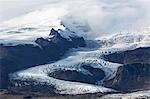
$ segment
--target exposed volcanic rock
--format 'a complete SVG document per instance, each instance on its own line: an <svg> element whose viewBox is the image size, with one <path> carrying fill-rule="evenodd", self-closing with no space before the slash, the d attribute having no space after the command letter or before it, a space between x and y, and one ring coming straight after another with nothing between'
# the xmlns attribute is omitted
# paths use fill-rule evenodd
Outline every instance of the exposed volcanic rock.
<svg viewBox="0 0 150 99"><path fill-rule="evenodd" d="M44 53L48 55L50 60L58 60L61 56L65 54L66 51L70 48L85 47L86 45L86 44L83 37L70 37L70 40L67 39L62 37L58 32L59 31L55 31L52 27L51 33L50 31L50 36L53 36L51 37L46 39L42 38L38 38L35 42L40 45L43 49Z"/></svg>
<svg viewBox="0 0 150 99"><path fill-rule="evenodd" d="M49 74L50 77L52 77L63 80L70 81L78 82L89 83L94 83L94 81L92 80L94 80L92 76L88 74L84 74L81 72L74 70L58 70L60 71L55 71Z"/></svg>
<svg viewBox="0 0 150 99"><path fill-rule="evenodd" d="M146 47L142 48L138 48L134 50L125 51L121 52L116 52L112 54L106 55L104 55L105 60L106 60L117 63L125 64L140 63L150 63L150 47Z"/></svg>
<svg viewBox="0 0 150 99"><path fill-rule="evenodd" d="M8 74L16 71L21 70L34 66L38 65L45 64L50 61L55 61L59 59L64 55L66 51L71 48L82 47L86 46L85 42L83 38L84 37L71 37L71 40L64 38L56 31L53 29L52 28L50 35L51 37L45 39L43 38L37 38L37 40L35 42L39 45L29 44L18 44L14 46L10 45L1 44L0 47L0 63L1 77L0 84L1 82L0 88L7 88L8 82Z"/></svg>
<svg viewBox="0 0 150 99"><path fill-rule="evenodd" d="M98 68L94 68L90 66L84 65L81 67L84 68L84 69L89 71L92 75L94 81L96 82L102 80L105 76L105 72L102 70Z"/></svg>
<svg viewBox="0 0 150 99"><path fill-rule="evenodd" d="M75 70L61 70L55 71L49 74L50 77L52 77L63 80L70 81L81 82L85 83L94 84L98 81L102 80L105 76L105 74L103 70L96 68L92 68L94 67L84 65L83 67L82 65L82 67L90 72L90 74L86 74L82 72Z"/></svg>
<svg viewBox="0 0 150 99"><path fill-rule="evenodd" d="M115 78L110 81L109 81L105 84L109 87L111 87L118 90L123 91L132 91L130 92L140 90L150 89L150 64L135 63L133 64L124 65L120 67L119 68L115 77Z"/></svg>
<svg viewBox="0 0 150 99"><path fill-rule="evenodd" d="M0 46L0 66L1 78L0 82L1 84L0 88L7 88L8 80L8 74L11 73L15 72L16 71L21 70L37 65L43 64L47 62L48 61L47 57L40 48L39 46L29 45L31 44L28 44L24 45L8 46Z"/></svg>
<svg viewBox="0 0 150 99"><path fill-rule="evenodd" d="M108 55L104 56L106 60L108 60L114 62L122 63L123 64L120 68L119 66L116 76L112 79L108 81L105 82L105 84L107 87L111 87L118 90L125 91L134 91L141 90L150 89L150 48L148 47L146 48L140 48L133 50L127 51L116 53L115 53Z"/></svg>

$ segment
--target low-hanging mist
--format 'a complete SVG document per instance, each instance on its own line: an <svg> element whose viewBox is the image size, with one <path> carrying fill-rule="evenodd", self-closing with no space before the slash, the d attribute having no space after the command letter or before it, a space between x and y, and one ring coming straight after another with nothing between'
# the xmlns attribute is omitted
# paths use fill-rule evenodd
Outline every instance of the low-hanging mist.
<svg viewBox="0 0 150 99"><path fill-rule="evenodd" d="M82 24L86 25L89 29L90 30L86 33L87 37L93 38L106 34L120 32L126 32L139 31L145 28L149 27L150 23L150 10L149 12L150 6L150 1L148 0L97 0L61 0L59 3L58 0L54 3L47 3L43 6L42 4L41 8L38 4L38 9L34 9L36 10L28 13L28 14L20 16L4 22L0 24L1 27L12 27L21 26L25 24L26 25L30 23L34 24L39 22L44 25L46 23L44 23L46 19L59 19L63 21L68 25L72 26L75 24ZM50 25L52 23L50 23L46 25ZM29 0L28 3L30 3Z"/></svg>

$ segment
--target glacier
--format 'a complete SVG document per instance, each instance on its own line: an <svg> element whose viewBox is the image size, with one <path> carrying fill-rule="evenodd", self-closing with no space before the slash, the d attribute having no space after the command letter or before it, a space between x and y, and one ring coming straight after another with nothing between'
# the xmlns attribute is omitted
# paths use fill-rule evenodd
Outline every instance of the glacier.
<svg viewBox="0 0 150 99"><path fill-rule="evenodd" d="M22 86L29 85L28 80L32 80L35 81L35 85L40 84L46 84L55 86L56 90L57 90L56 93L63 94L78 94L93 93L102 92L100 93L111 92L115 92L115 90L103 87L102 84L104 80L108 80L114 77L116 74L118 67L122 65L121 64L115 63L110 62L103 59L101 55L106 55L112 53L121 51L132 50L141 47L149 47L150 43L149 38L150 35L148 31L143 33L129 33L117 34L110 36L112 37L104 38L106 37L98 38L97 41L99 46L95 48L87 48L89 47L82 48L72 49L68 55L62 59L53 63L51 63L43 65L36 66L28 69L16 72L12 74L11 73L9 78L13 80L16 87L20 87ZM48 74L58 70L75 70L89 75L90 71L86 70L80 66L84 65L83 64L88 66L89 65L95 68L98 68L104 71L106 76L100 81L97 82L97 85L88 84L84 83L77 82L67 81L62 80L51 77L50 78ZM17 81L17 80L21 81L21 83Z"/></svg>

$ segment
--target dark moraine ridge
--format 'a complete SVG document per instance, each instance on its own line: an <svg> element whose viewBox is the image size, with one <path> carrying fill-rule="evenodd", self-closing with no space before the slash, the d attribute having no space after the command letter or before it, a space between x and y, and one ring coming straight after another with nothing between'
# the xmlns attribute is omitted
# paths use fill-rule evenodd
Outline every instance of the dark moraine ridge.
<svg viewBox="0 0 150 99"><path fill-rule="evenodd" d="M37 45L29 44L8 45L6 45L2 43L0 45L0 69L1 71L0 76L1 80L0 78L1 83L0 88L7 88L9 81L8 74L11 73L28 68L34 66L38 65L45 64L50 61L55 61L60 59L70 48L85 47L86 45L85 41L83 37L71 37L70 40L64 38L57 32L53 28L49 34L54 36L50 38L37 38L34 42L38 44ZM37 46L38 45L40 46Z"/></svg>
<svg viewBox="0 0 150 99"><path fill-rule="evenodd" d="M49 76L52 77L63 80L70 81L81 82L85 83L94 84L98 81L102 80L105 76L105 75L104 71L98 68L94 68L90 66L84 65L80 68L83 68L91 73L92 74L85 74L79 71L75 70L61 70L55 71L51 73L49 73Z"/></svg>

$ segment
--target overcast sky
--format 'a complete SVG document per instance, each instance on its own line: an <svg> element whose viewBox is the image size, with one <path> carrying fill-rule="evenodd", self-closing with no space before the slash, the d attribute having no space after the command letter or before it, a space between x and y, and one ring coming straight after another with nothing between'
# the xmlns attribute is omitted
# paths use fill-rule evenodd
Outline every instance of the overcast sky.
<svg viewBox="0 0 150 99"><path fill-rule="evenodd" d="M54 3L62 1L63 0L0 0L0 21L4 21L10 19L14 17L16 17L23 14L27 13L43 5L50 3Z"/></svg>
<svg viewBox="0 0 150 99"><path fill-rule="evenodd" d="M57 10L52 13L49 13L49 9L43 9L42 11L36 12L37 15L36 14L34 18L36 21L36 16L42 15L44 16L40 17L37 17L37 22L40 18L43 19L43 17L54 15L55 17L56 12L61 12L59 13L67 12L67 15L63 14L66 15L61 19L68 19L65 21L71 21L66 17L71 16L74 20L81 21L86 21L89 25L91 29L92 29L94 33L98 33L98 35L101 33L110 33L122 31L128 31L137 30L144 27L150 26L150 0L0 0L0 22L5 21L9 19L23 15L29 12L32 13L32 11L36 10L41 7L41 9L44 5L51 4L47 6L51 9L51 7L58 8ZM51 6L52 3L56 3L60 6ZM60 7L65 5L66 7L64 10L60 9L62 8ZM32 15L30 19L27 20L32 20ZM19 22L16 23L20 24ZM42 14L44 13L45 15Z"/></svg>

